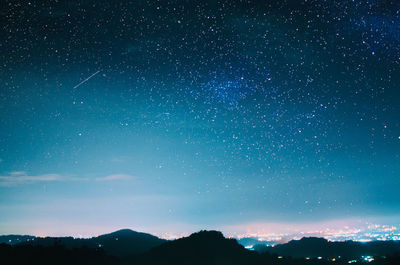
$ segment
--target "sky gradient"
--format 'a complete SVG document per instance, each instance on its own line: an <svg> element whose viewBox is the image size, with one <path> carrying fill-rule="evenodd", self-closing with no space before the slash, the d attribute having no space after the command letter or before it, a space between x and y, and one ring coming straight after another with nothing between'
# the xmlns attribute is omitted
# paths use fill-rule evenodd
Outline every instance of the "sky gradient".
<svg viewBox="0 0 400 265"><path fill-rule="evenodd" d="M153 233L188 233L202 228L217 229L230 233L263 228L281 230L296 226L298 230L318 224L347 224L356 226L371 221L400 224L400 60L400 5L393 1L362 0L348 1L214 1L20 1L6 0L0 13L0 234L93 235L127 227Z"/></svg>

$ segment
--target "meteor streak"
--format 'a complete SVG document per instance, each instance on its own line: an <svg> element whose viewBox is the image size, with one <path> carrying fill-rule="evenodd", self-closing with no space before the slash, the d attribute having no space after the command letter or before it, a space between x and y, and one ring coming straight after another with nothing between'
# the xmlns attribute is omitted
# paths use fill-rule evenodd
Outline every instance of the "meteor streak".
<svg viewBox="0 0 400 265"><path fill-rule="evenodd" d="M100 70L96 72L91 75L85 79L75 86L73 87L74 89L80 86L96 75L100 72Z"/></svg>

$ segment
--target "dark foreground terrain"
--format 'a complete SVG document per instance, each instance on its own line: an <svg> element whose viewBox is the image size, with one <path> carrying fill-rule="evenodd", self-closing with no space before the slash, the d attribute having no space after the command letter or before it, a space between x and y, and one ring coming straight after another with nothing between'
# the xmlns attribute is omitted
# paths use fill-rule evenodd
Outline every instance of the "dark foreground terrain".
<svg viewBox="0 0 400 265"><path fill-rule="evenodd" d="M323 239L313 238L308 238L279 245L273 248L258 246L255 251L247 250L234 239L227 239L218 231L202 231L183 238L172 241L166 241L147 234L139 233L129 230L121 230L113 233L89 239L57 238L41 238L16 236L0 237L0 250L1 264L7 265L32 264L48 265L52 264L67 265L93 264L102 265L167 265L171 264L178 265L206 265L244 264L249 265L273 264L282 265L297 264L301 265L350 264L386 264L400 265L400 243L391 241L385 242L373 242L365 244L354 242L329 242Z"/></svg>

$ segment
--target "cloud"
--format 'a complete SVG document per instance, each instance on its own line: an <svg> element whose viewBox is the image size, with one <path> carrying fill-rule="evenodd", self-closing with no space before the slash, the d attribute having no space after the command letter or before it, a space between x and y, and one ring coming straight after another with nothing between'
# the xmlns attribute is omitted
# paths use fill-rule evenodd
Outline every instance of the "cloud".
<svg viewBox="0 0 400 265"><path fill-rule="evenodd" d="M70 178L58 174L54 174L32 175L28 175L26 172L22 171L14 171L7 174L9 175L4 175L0 176L0 186L8 186L24 184L29 183L40 182L61 181L69 180Z"/></svg>
<svg viewBox="0 0 400 265"><path fill-rule="evenodd" d="M126 180L133 179L134 177L134 176L123 174L113 174L115 175L110 175L103 177L95 179L98 181L111 181L122 180Z"/></svg>
<svg viewBox="0 0 400 265"><path fill-rule="evenodd" d="M114 174L103 177L96 178L80 177L67 176L59 174L49 174L35 175L31 175L24 171L14 171L4 175L0 175L0 186L12 186L19 185L36 183L41 182L52 182L59 181L57 182L66 181L118 181L129 180L135 177L130 175L124 174Z"/></svg>
<svg viewBox="0 0 400 265"><path fill-rule="evenodd" d="M15 176L24 175L28 174L24 171L12 171L14 172L10 172L10 175Z"/></svg>

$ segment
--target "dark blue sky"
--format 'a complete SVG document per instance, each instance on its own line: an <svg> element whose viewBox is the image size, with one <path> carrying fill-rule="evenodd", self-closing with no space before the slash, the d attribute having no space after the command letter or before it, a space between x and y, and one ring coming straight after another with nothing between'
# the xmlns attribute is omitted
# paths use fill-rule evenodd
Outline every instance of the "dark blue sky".
<svg viewBox="0 0 400 265"><path fill-rule="evenodd" d="M216 228L225 231L244 230L254 224L306 224L358 219L362 221L379 220L399 224L400 198L397 193L400 188L400 5L394 1L327 1L320 0L298 1L21 1L7 0L0 9L0 233L75 234L95 234L123 227L157 233L165 232L178 233L204 228Z"/></svg>

